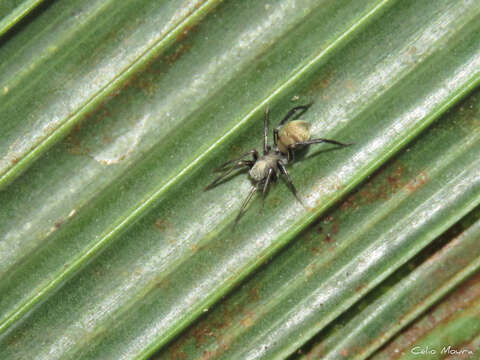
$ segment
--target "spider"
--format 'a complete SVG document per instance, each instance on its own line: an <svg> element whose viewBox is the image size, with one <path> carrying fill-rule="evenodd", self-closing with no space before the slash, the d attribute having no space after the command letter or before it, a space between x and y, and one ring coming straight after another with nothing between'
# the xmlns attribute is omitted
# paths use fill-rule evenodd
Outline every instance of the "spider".
<svg viewBox="0 0 480 360"><path fill-rule="evenodd" d="M311 139L310 128L311 124L300 120L295 120L288 122L291 119L296 119L309 109L312 103L292 108L273 131L273 136L274 142L273 147L268 144L269 109L268 105L265 112L264 123L263 154L261 157L256 149L252 149L238 158L228 161L214 171L223 173L204 189L209 190L217 185L225 179L235 170L248 168L250 177L253 181L253 186L245 200L243 202L234 223L234 227L238 222L256 191L262 190L262 209L269 184L277 180L279 173L283 175L289 188L299 203L303 205L303 203L297 194L296 189L285 166L295 160L295 151L312 144L329 143L343 147L351 145L328 139L320 138ZM245 158L252 155L252 161Z"/></svg>

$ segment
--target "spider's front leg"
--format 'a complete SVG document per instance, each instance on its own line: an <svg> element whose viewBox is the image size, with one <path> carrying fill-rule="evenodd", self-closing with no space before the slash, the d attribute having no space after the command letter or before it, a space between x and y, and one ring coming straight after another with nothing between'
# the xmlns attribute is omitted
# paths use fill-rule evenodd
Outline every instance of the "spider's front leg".
<svg viewBox="0 0 480 360"><path fill-rule="evenodd" d="M217 185L230 175L234 170L240 169L246 167L250 169L254 165L258 158L258 151L255 149L253 149L238 158L228 161L215 170L215 172L222 172L222 174L215 179L212 183L205 187L205 190L209 190ZM243 158L249 155L252 155L253 160L244 160Z"/></svg>
<svg viewBox="0 0 480 360"><path fill-rule="evenodd" d="M226 171L230 165L235 166L235 163L241 160L247 156L251 155L253 159L253 163L257 161L259 156L257 149L253 149L245 153L239 157L228 161L221 165L221 166L214 170L215 172L219 172Z"/></svg>

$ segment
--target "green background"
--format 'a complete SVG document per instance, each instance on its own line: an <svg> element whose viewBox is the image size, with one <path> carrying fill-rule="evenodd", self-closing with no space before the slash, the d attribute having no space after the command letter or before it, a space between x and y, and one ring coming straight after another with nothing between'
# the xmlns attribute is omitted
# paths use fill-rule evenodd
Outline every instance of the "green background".
<svg viewBox="0 0 480 360"><path fill-rule="evenodd" d="M476 88L480 80L480 1L418 0L248 0L132 1L94 0L46 1L4 1L0 6L0 359L415 359L412 348L430 346L438 351L428 358L446 358L440 352L443 346L480 352L480 245L480 93ZM264 110L270 105L272 127L292 106L314 103L301 119L312 123L312 135L355 144L341 150L328 145L312 146L288 169L306 208L298 204L282 180L270 189L262 213L260 200L254 200L234 230L233 221L252 184L243 173L208 191L203 190L214 178L213 170L225 161L261 145Z"/></svg>

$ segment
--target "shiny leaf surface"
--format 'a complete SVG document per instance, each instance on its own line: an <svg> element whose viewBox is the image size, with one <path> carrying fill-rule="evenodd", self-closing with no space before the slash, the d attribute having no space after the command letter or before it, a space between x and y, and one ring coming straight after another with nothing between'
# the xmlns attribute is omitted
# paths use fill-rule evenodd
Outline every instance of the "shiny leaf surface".
<svg viewBox="0 0 480 360"><path fill-rule="evenodd" d="M122 2L90 0L53 3L1 46L0 57L1 120L4 132L0 140L1 165L0 228L4 236L0 243L0 358L25 359L100 359L145 358L179 333L242 280L412 140L445 111L473 89L480 80L479 2L365 0L319 1L244 1ZM289 171L305 203L303 209L282 182L271 188L262 215L257 215L261 204L256 198L233 232L232 223L251 184L244 173L209 191L202 190L214 178L212 172L219 164L260 144L264 108L270 103L273 126L292 106L312 102L312 107L301 117L312 124L313 135L356 144L347 148L313 147ZM425 232L438 235L448 221L455 221L477 203L474 160L462 170L464 186L447 190L441 186L453 185L458 178L445 175L436 186L449 198L438 202L452 211ZM425 236L409 248L392 252L399 265L428 243ZM476 132L465 145L474 147ZM372 211L375 217L382 217L382 208ZM379 280L389 273L378 268ZM462 147L448 157L460 156ZM307 333L294 346L307 340ZM347 261L357 256L352 250Z"/></svg>
<svg viewBox="0 0 480 360"><path fill-rule="evenodd" d="M377 285L375 291L356 305L354 314L348 313L333 324L329 331L320 333L318 343L302 359L338 359L343 358L364 359L412 319L451 289L480 268L480 228L479 211L472 213L470 222L476 222L455 239L446 234L447 245L442 247L435 238L480 203L480 128L480 92L477 91L470 99L442 118L403 153L378 172L335 210L328 213L301 235L286 249L245 285L156 357L161 360L182 357L196 359L208 352L208 359L273 359L284 358ZM424 252L405 265L408 260L428 245ZM387 282L379 283L391 274ZM403 266L396 274L391 273Z"/></svg>

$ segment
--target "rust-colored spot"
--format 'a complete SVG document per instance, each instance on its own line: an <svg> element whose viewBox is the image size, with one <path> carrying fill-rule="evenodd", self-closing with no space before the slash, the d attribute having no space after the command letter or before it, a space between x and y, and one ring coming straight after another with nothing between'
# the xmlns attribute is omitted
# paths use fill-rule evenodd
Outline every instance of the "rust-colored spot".
<svg viewBox="0 0 480 360"><path fill-rule="evenodd" d="M206 324L200 324L200 325L194 328L193 330L193 334L192 334L195 339L196 347L201 347L206 341L207 336L209 337L214 336L213 332L210 329Z"/></svg>
<svg viewBox="0 0 480 360"><path fill-rule="evenodd" d="M361 284L355 288L356 293L357 292L360 292L364 290L368 285L369 284L363 283Z"/></svg>
<svg viewBox="0 0 480 360"><path fill-rule="evenodd" d="M394 173L387 176L387 182L390 186L390 190L392 193L396 193L403 185L402 179L403 171L403 166L399 165L398 165Z"/></svg>
<svg viewBox="0 0 480 360"><path fill-rule="evenodd" d="M354 210L358 209L361 205L368 204L381 200L386 200L390 198L390 196L400 190L405 184L404 180L402 180L403 171L404 171L402 164L398 164L392 172L385 176L381 171L374 174L368 183L363 186L356 194L352 195L345 200L339 208L344 211L351 209Z"/></svg>
<svg viewBox="0 0 480 360"><path fill-rule="evenodd" d="M333 240L330 233L327 233L325 237L325 241L328 243L329 243Z"/></svg>
<svg viewBox="0 0 480 360"><path fill-rule="evenodd" d="M318 247L312 247L311 249L314 253L318 254L320 251Z"/></svg>
<svg viewBox="0 0 480 360"><path fill-rule="evenodd" d="M185 351L181 349L183 345L183 343L181 342L177 342L173 347L171 355L172 360L183 360L187 359L187 355Z"/></svg>
<svg viewBox="0 0 480 360"><path fill-rule="evenodd" d="M365 188L366 189L359 191L359 195L362 201L366 203L372 203L380 199L385 200L389 198L388 193L386 185L379 185L381 186L374 187L372 183L368 183Z"/></svg>
<svg viewBox="0 0 480 360"><path fill-rule="evenodd" d="M259 292L258 288L254 287L255 288L251 288L248 292L248 296L251 301L258 301L260 299Z"/></svg>
<svg viewBox="0 0 480 360"><path fill-rule="evenodd" d="M405 330L402 334L402 338L401 342L392 342L383 350L386 354L391 355L392 359L398 358L400 354L424 337L426 333L437 327L443 323L450 321L451 318L459 314L459 310L469 307L471 303L478 301L480 294L480 274L477 274L464 283L453 293L441 302L430 309L428 314ZM404 319L399 319L400 323ZM421 303L416 306L422 306Z"/></svg>
<svg viewBox="0 0 480 360"><path fill-rule="evenodd" d="M221 321L217 322L216 322L212 325L217 329L221 329L229 326L232 324L232 320L234 317L239 311L239 309L235 308L234 309L230 309L225 305L226 306L222 306L222 312Z"/></svg>
<svg viewBox="0 0 480 360"><path fill-rule="evenodd" d="M310 92L312 92L317 91L321 89L325 89L328 86L334 75L334 71L333 70L329 70L326 74L313 83L310 87Z"/></svg>
<svg viewBox="0 0 480 360"><path fill-rule="evenodd" d="M157 219L154 224L156 228L157 228L162 231L164 231L171 228L172 226L172 225L171 221L161 219Z"/></svg>
<svg viewBox="0 0 480 360"><path fill-rule="evenodd" d="M347 357L348 356L348 352L347 349L344 348L341 353L343 355L341 356Z"/></svg>
<svg viewBox="0 0 480 360"><path fill-rule="evenodd" d="M196 244L192 244L190 247L190 248L193 252L197 252L200 248L201 247Z"/></svg>
<svg viewBox="0 0 480 360"><path fill-rule="evenodd" d="M334 219L334 217L330 215L326 217L325 216L324 222L327 223L332 222Z"/></svg>
<svg viewBox="0 0 480 360"><path fill-rule="evenodd" d="M60 219L56 221L54 226L56 230L57 229L60 228L64 222L64 220L62 219Z"/></svg>
<svg viewBox="0 0 480 360"><path fill-rule="evenodd" d="M359 206L357 202L356 204L355 197L352 195L351 195L344 201L340 207L342 211L343 210L344 211L348 209L357 209Z"/></svg>
<svg viewBox="0 0 480 360"><path fill-rule="evenodd" d="M331 228L331 231L333 234L337 234L339 229L339 224L337 219L333 224Z"/></svg>
<svg viewBox="0 0 480 360"><path fill-rule="evenodd" d="M193 25L191 26L187 26L184 31L183 31L177 35L177 41L181 42L182 41L186 39L189 34L190 33L197 28Z"/></svg>
<svg viewBox="0 0 480 360"><path fill-rule="evenodd" d="M417 175L417 177L408 183L407 186L408 191L412 193L416 191L428 182L429 178L428 179L428 175L424 170Z"/></svg>
<svg viewBox="0 0 480 360"><path fill-rule="evenodd" d="M191 45L187 44L180 44L175 50L172 54L168 55L165 56L165 58L170 65L172 65L186 53L191 47Z"/></svg>
<svg viewBox="0 0 480 360"><path fill-rule="evenodd" d="M156 287L162 289L168 287L169 283L169 280L168 279L165 279L161 280L161 281L157 283Z"/></svg>
<svg viewBox="0 0 480 360"><path fill-rule="evenodd" d="M158 229L163 230L165 229L166 225L165 226L165 221L161 219L157 219L155 223L155 225Z"/></svg>
<svg viewBox="0 0 480 360"><path fill-rule="evenodd" d="M14 164L15 164L19 161L18 158L14 158L10 161Z"/></svg>
<svg viewBox="0 0 480 360"><path fill-rule="evenodd" d="M241 323L243 327L249 327L253 325L254 323L253 317L248 314L239 322Z"/></svg>

